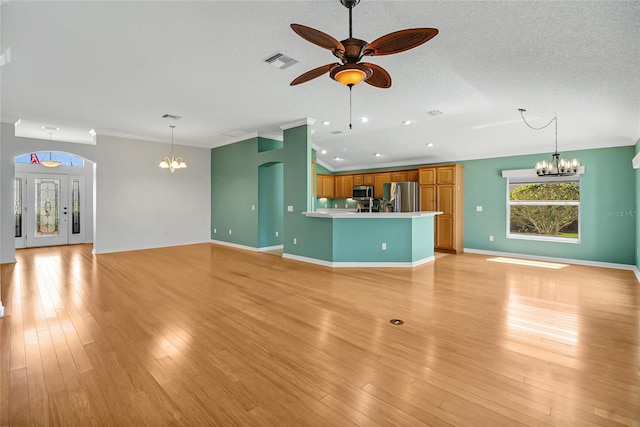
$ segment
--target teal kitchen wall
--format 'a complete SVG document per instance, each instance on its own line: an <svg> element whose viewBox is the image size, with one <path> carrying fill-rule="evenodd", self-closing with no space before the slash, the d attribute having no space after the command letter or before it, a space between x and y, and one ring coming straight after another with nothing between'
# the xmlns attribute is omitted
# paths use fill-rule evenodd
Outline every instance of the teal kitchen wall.
<svg viewBox="0 0 640 427"><path fill-rule="evenodd" d="M631 160L638 149L637 143L635 149L633 146L564 152L563 157L579 159L586 169L581 178L581 204L580 208L581 240L580 244L507 239L506 208L507 180L501 176L502 170L517 169L529 169L545 155L531 155L460 162L465 165L464 186L464 247L472 249L603 262L637 265L636 247L638 220L636 215L639 181L638 172L633 170ZM476 212L475 206L483 206L482 212ZM489 235L494 235L494 241L489 241Z"/></svg>

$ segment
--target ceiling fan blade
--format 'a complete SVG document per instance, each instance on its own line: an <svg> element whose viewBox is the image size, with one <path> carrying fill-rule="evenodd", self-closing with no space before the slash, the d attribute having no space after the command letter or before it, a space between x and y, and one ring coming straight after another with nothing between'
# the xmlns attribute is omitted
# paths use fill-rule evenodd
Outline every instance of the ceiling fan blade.
<svg viewBox="0 0 640 427"><path fill-rule="evenodd" d="M377 56L393 54L408 50L427 42L438 34L438 30L434 28L414 28L397 31L383 36L373 41L365 48L364 55L373 56Z"/></svg>
<svg viewBox="0 0 640 427"><path fill-rule="evenodd" d="M294 32L295 32L306 40L318 46L331 50L336 50L344 52L345 49L341 42L329 35L313 28L294 23L290 25Z"/></svg>
<svg viewBox="0 0 640 427"><path fill-rule="evenodd" d="M391 78L388 72L381 67L375 64L363 62L362 64L371 69L374 73L367 79L363 81L373 86L380 88L389 88L391 85Z"/></svg>
<svg viewBox="0 0 640 427"><path fill-rule="evenodd" d="M332 64L327 64L317 68L311 70L299 76L290 83L290 86L292 86L300 84L316 78L331 71L335 67L341 65L337 63L330 63Z"/></svg>

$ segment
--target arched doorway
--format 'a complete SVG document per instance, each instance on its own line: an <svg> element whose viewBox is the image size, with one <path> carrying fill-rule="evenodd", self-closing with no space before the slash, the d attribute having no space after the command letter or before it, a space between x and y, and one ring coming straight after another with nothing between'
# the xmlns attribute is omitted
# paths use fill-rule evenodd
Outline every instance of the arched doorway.
<svg viewBox="0 0 640 427"><path fill-rule="evenodd" d="M14 206L15 224L15 248L22 248L86 243L93 242L93 198L94 162L69 153L57 152L34 152L15 156ZM44 159L54 159L58 164L54 167L43 167Z"/></svg>

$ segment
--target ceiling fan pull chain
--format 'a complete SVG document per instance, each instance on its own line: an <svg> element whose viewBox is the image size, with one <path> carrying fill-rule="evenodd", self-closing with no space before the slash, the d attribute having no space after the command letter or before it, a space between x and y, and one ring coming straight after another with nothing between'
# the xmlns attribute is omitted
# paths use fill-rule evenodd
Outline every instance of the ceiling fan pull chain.
<svg viewBox="0 0 640 427"><path fill-rule="evenodd" d="M353 85L349 85L349 107L350 119L349 128L351 131L352 127L352 89Z"/></svg>

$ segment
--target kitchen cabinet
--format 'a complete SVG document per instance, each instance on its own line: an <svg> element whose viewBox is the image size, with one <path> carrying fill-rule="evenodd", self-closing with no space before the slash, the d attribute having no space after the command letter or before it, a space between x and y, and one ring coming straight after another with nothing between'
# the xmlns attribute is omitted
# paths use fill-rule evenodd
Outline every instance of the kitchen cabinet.
<svg viewBox="0 0 640 427"><path fill-rule="evenodd" d="M364 179L363 175L361 174L355 174L357 175L352 175L353 179L353 185L363 185L364 183L363 179Z"/></svg>
<svg viewBox="0 0 640 427"><path fill-rule="evenodd" d="M363 177L363 185L374 185L375 180L374 178L375 174L371 174L371 173L369 174L364 174Z"/></svg>
<svg viewBox="0 0 640 427"><path fill-rule="evenodd" d="M391 177L391 182L406 182L407 180L407 171L398 171L396 172L392 172Z"/></svg>
<svg viewBox="0 0 640 427"><path fill-rule="evenodd" d="M354 180L353 175L334 175L335 185L335 191L334 198L351 198L352 194L352 189L354 184Z"/></svg>
<svg viewBox="0 0 640 427"><path fill-rule="evenodd" d="M318 174L317 177L317 189L316 198L334 198L335 193L334 188L334 176L330 175Z"/></svg>
<svg viewBox="0 0 640 427"><path fill-rule="evenodd" d="M379 199L383 199L383 184L385 183L392 182L392 172L383 172L381 173L376 173L374 177L374 197Z"/></svg>
<svg viewBox="0 0 640 427"><path fill-rule="evenodd" d="M416 168L416 170L408 170L407 173L407 178L406 180L410 182L418 182L419 178L419 172Z"/></svg>
<svg viewBox="0 0 640 427"><path fill-rule="evenodd" d="M420 209L427 211L436 210L444 213L436 216L435 225L435 248L440 251L459 253L463 251L463 177L464 169L463 165L454 164L437 166L419 169Z"/></svg>

